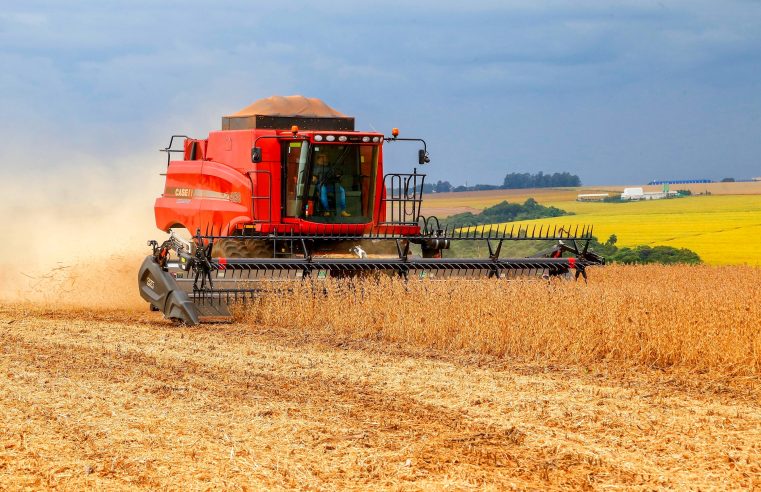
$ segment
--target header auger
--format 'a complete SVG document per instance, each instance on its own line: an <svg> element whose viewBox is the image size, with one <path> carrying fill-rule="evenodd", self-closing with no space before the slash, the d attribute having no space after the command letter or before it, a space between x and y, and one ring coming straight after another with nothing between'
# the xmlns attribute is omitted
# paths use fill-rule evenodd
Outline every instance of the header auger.
<svg viewBox="0 0 761 492"><path fill-rule="evenodd" d="M512 226L455 229L441 226L436 218L421 216L424 173L383 173L382 146L389 142L420 142L418 165L429 163L428 149L423 139L401 139L396 128L390 138L374 132L354 132L354 119L333 110L319 100L294 96L262 100L234 115L223 118L223 129L202 140L183 137L183 149L172 149L176 136L163 151L183 154L183 160L168 160L166 189L155 205L157 226L171 235L161 244L151 240L152 254L145 259L138 274L141 296L167 317L191 324L230 316L229 305L256 296L267 282L387 274L406 279L489 278L508 279L523 276L551 277L569 276L572 269L586 280L586 267L604 263L603 259L589 250L592 227ZM504 241L547 241L553 246L533 258L504 258L501 254ZM490 251L487 258L447 258L442 253L459 241L483 241ZM192 241L182 239L171 231L181 227L193 233Z"/></svg>

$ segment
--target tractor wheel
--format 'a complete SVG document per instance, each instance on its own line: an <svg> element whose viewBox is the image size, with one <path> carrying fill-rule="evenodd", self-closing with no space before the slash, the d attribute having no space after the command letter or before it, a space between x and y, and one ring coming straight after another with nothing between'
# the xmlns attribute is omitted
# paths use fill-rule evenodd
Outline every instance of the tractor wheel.
<svg viewBox="0 0 761 492"><path fill-rule="evenodd" d="M424 258L442 258L442 249L431 249L423 247L421 249L423 259Z"/></svg>
<svg viewBox="0 0 761 492"><path fill-rule="evenodd" d="M273 246L270 241L254 239L218 239L214 244L212 252L212 256L218 258L273 258Z"/></svg>
<svg viewBox="0 0 761 492"><path fill-rule="evenodd" d="M360 246L366 251L368 255L384 257L388 256L393 258L398 257L398 253L397 246L395 241L371 240L364 240L360 242ZM406 240L402 240L400 245L403 249L406 245Z"/></svg>

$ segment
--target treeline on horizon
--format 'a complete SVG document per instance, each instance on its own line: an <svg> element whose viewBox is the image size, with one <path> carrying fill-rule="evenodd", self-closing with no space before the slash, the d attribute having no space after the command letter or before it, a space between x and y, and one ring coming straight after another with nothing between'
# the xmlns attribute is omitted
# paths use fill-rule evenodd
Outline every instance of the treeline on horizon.
<svg viewBox="0 0 761 492"><path fill-rule="evenodd" d="M452 215L441 220L441 223L452 228L468 227L511 222L572 215L571 213L552 206L543 206L537 202L532 198L528 198L523 204L515 203L511 203L503 201L493 206L485 208L481 212L474 214L470 212L466 212Z"/></svg>
<svg viewBox="0 0 761 492"><path fill-rule="evenodd" d="M507 189L544 188L553 187L578 187L582 185L579 176L571 174L567 172L546 174L541 171L535 174L527 173L508 173L504 179L502 185L480 184L469 186L462 185L456 186L452 185L449 181L438 181L435 183L424 184L423 192L431 193L476 191Z"/></svg>

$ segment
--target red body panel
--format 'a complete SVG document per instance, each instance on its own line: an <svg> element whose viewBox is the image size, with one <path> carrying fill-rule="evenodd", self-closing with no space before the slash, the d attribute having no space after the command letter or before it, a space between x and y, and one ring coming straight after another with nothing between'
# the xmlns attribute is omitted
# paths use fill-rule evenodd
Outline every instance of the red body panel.
<svg viewBox="0 0 761 492"><path fill-rule="evenodd" d="M193 235L198 229L203 233L228 234L240 228L263 233L278 232L332 234L363 234L378 226L385 218L382 139L382 134L362 132L310 131L298 133L300 139L307 138L311 141L315 134L345 135L350 138L360 136L379 137L378 161L371 221L364 224L329 224L312 222L304 218L281 217L281 179L282 173L281 144L284 140L271 137L280 136L286 140L294 138L289 131L256 129L252 130L227 130L210 132L208 139L186 139L184 143L184 160L171 161L167 170L165 191L155 204L156 226L165 232L172 228L184 227ZM395 226L391 232L406 235L419 234L419 226ZM262 161L257 163L252 162L251 151L254 144L262 149ZM324 141L318 145L331 145Z"/></svg>

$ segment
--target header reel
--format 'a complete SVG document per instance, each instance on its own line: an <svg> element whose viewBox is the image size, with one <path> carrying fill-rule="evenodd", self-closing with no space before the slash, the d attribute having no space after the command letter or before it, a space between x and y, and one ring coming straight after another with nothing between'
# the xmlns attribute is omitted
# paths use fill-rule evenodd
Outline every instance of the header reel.
<svg viewBox="0 0 761 492"><path fill-rule="evenodd" d="M465 278L510 279L529 276L548 279L559 276L569 276L572 269L586 281L588 266L604 264L604 259L588 250L593 228L580 225L574 228L537 226L530 229L512 226L478 230L441 228L435 217L425 219L419 235L401 235L392 227L377 228L364 235L338 234L332 228L306 235L289 232L254 235L201 234L199 230L190 243L173 234L160 245L155 241L149 241L153 253L143 261L138 278L141 296L166 317L192 325L206 320L230 319L229 305L255 297L263 291L262 282L320 280L330 277L349 278L383 273L397 276L405 280ZM257 241L272 245L272 257L217 258L213 256L215 241ZM504 241L556 241L551 248L531 257L523 258L504 258L500 256ZM457 241L485 241L488 247L489 258L443 258L441 252ZM320 256L314 245L333 241L352 244L350 257ZM390 243L396 255L368 255L362 244ZM412 244L420 245L423 256L412 255L410 248Z"/></svg>

